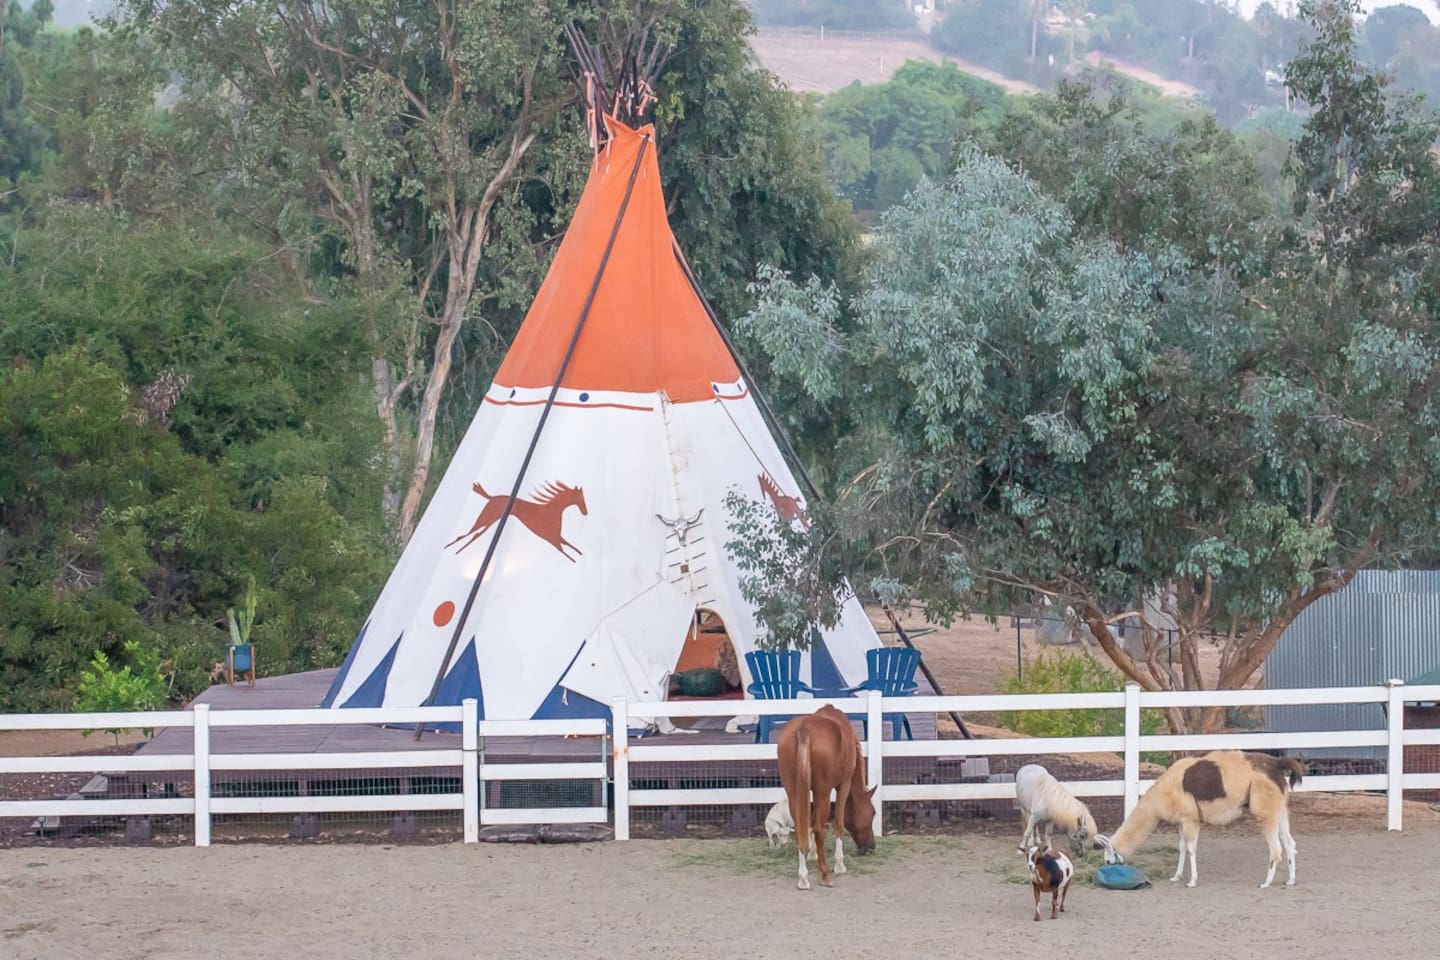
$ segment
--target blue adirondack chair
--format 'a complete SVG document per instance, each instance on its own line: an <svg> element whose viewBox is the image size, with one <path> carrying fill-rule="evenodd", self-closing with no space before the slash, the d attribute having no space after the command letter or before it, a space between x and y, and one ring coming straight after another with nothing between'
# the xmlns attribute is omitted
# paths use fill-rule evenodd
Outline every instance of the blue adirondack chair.
<svg viewBox="0 0 1440 960"><path fill-rule="evenodd" d="M796 699L801 692L815 694L814 689L799 679L801 655L798 651L754 651L746 654L745 658L753 681L746 689L753 698L771 700ZM768 743L771 730L782 725L795 716L759 716L755 738L755 743Z"/></svg>
<svg viewBox="0 0 1440 960"><path fill-rule="evenodd" d="M917 682L913 679L920 662L920 652L909 647L880 647L866 652L868 678L849 692L877 691L884 697L912 696L918 688ZM902 728L906 738L914 740L913 735L905 713L885 713L881 722L891 724L891 739L900 739ZM862 719L865 734L868 738L868 719Z"/></svg>

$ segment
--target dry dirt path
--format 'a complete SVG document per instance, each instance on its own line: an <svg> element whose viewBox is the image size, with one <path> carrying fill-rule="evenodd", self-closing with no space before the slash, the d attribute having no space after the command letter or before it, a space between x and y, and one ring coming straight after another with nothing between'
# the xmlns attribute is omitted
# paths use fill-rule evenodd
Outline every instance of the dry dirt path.
<svg viewBox="0 0 1440 960"><path fill-rule="evenodd" d="M1009 93L1035 93L1039 90L1031 84L1003 76L997 72L940 52L922 40L837 37L802 36L794 32L767 32L762 30L751 38L751 45L761 65L775 74L793 90L801 92L829 93L858 80L863 84L885 83L907 60L923 60L953 63L962 70L1003 87Z"/></svg>
<svg viewBox="0 0 1440 960"><path fill-rule="evenodd" d="M575 846L219 846L207 850L135 848L0 851L0 955L10 960L92 957L114 960L220 958L452 958L495 957L790 958L828 954L850 958L979 956L992 960L1060 955L1070 960L1158 957L1177 959L1330 956L1431 957L1440 929L1431 889L1440 829L1432 825L1393 835L1374 829L1336 831L1298 821L1299 886L1260 891L1265 849L1252 823L1204 833L1199 844L1201 885L1192 891L1156 875L1153 889L1122 893L1079 887L1059 921L1030 922L1030 890L1005 879L1018 857L1004 837L893 841L831 889L794 890L792 854L769 854L761 840L605 843ZM1170 864L1172 833L1156 836L1152 862Z"/></svg>

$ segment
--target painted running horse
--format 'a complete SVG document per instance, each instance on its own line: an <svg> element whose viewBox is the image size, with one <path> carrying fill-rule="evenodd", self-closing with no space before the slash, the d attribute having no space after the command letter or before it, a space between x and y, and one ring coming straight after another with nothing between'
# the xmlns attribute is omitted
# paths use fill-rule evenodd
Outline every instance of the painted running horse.
<svg viewBox="0 0 1440 960"><path fill-rule="evenodd" d="M763 495L769 498L778 516L783 520L800 523L807 531L810 527L810 520L798 497L784 494L772 478L762 473L758 478L760 489Z"/></svg>
<svg viewBox="0 0 1440 960"><path fill-rule="evenodd" d="M831 818L831 791L835 790L835 874L845 874L842 833L848 834L861 855L874 850L872 798L876 788L865 789L864 767L858 741L849 720L836 708L827 704L812 714L787 721L777 747L780 777L788 798L798 852L798 889L810 889L806 859L813 840L823 886L833 886L824 851L825 829Z"/></svg>
<svg viewBox="0 0 1440 960"><path fill-rule="evenodd" d="M556 548L567 559L574 563L576 559L565 552L567 547L578 556L583 552L563 537L562 523L565 510L572 506L577 507L582 515L589 515L583 490L560 483L548 483L539 491L534 500L515 498L510 514L533 533ZM488 500L470 529L445 545L445 550L462 540L467 541L456 550L457 554L472 544L500 519L511 497L505 495L495 496L486 492L479 482L474 482L471 489Z"/></svg>

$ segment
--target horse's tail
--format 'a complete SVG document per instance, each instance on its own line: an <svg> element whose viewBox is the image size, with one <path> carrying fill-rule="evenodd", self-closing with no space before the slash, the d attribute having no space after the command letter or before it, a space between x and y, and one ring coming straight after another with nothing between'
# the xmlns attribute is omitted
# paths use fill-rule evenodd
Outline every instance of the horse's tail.
<svg viewBox="0 0 1440 960"><path fill-rule="evenodd" d="M1282 760L1282 775L1288 775L1289 784L1292 789L1302 782L1306 769L1304 764L1296 758L1289 757Z"/></svg>
<svg viewBox="0 0 1440 960"><path fill-rule="evenodd" d="M472 489L473 491L487 500L496 499L486 491L478 481L472 483Z"/></svg>
<svg viewBox="0 0 1440 960"><path fill-rule="evenodd" d="M797 781L800 803L798 811L794 811L797 848L802 855L808 855L811 841L811 820L812 816L810 734L808 727L802 725L797 732Z"/></svg>

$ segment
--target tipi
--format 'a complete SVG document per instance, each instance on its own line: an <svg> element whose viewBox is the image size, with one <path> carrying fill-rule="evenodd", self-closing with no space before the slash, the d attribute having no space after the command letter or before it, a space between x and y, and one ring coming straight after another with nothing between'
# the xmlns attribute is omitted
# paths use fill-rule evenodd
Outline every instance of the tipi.
<svg viewBox="0 0 1440 960"><path fill-rule="evenodd" d="M661 701L698 610L721 618L744 672L744 654L755 648L758 627L723 544L731 538L725 501L730 490L770 501L781 514L803 523L804 501L740 369L697 290L669 229L651 125L633 128L606 116L607 142L597 153L574 218L526 319L395 569L323 702L334 707L446 704L477 697L485 719L609 715L610 700ZM839 622L805 655L802 676L828 690L866 678L865 650L881 645L859 602L850 598Z"/></svg>

